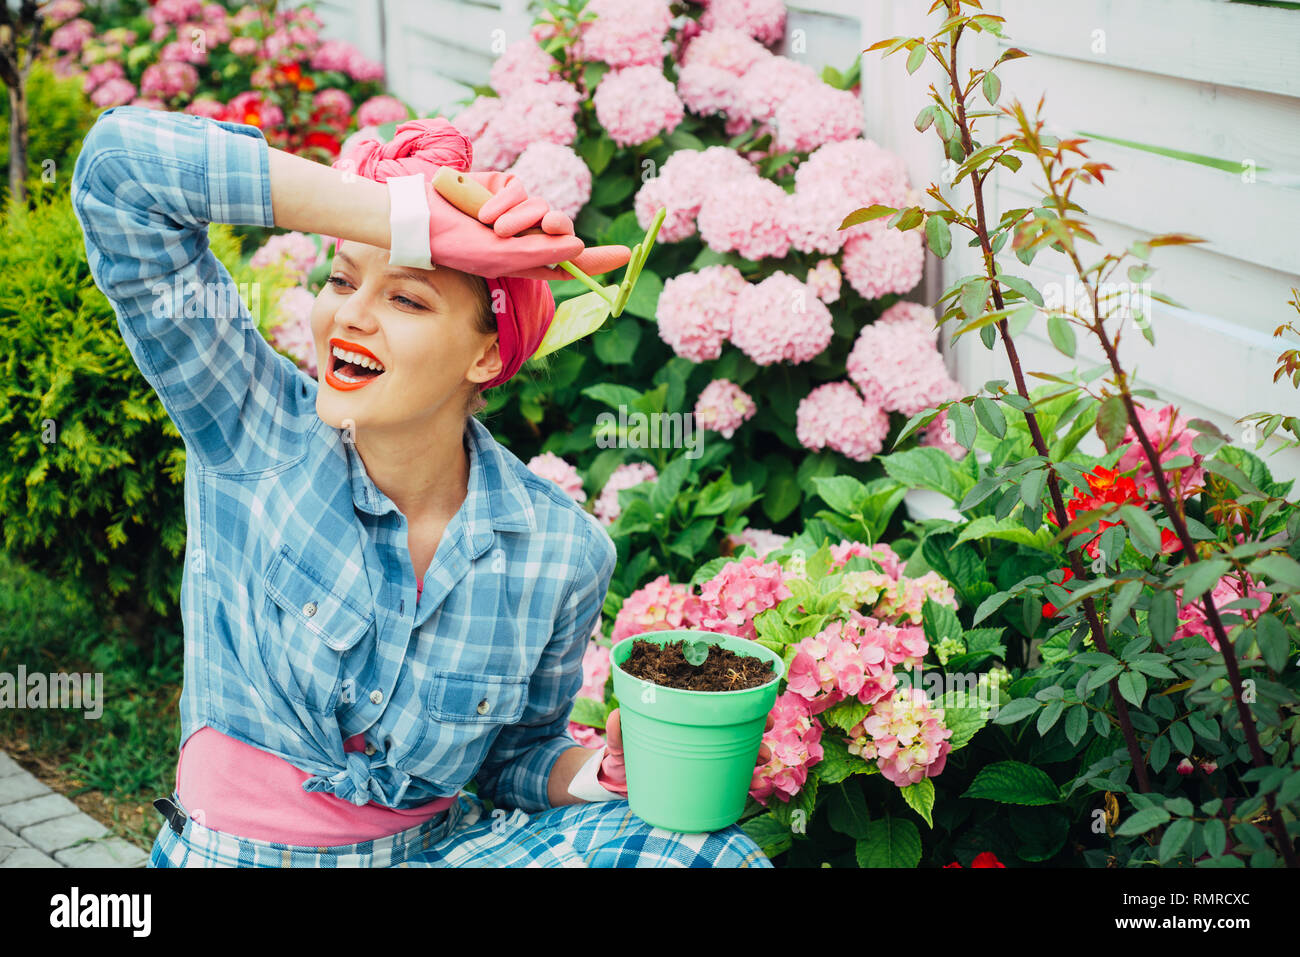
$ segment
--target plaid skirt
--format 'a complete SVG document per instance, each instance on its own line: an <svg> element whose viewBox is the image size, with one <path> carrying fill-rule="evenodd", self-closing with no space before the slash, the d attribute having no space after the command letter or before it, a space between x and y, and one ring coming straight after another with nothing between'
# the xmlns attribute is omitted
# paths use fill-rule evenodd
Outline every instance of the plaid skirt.
<svg viewBox="0 0 1300 957"><path fill-rule="evenodd" d="M771 862L738 824L713 832L694 834L673 832L650 825L634 814L626 800L567 805L530 815L518 809L486 817L484 804L477 796L463 791L450 808L420 825L386 838L332 847L297 846L243 838L205 828L187 815L174 792L170 799L184 815L183 829L179 835L169 823L163 823L154 843L148 867L282 867L307 868L378 867L651 867L773 868Z"/></svg>

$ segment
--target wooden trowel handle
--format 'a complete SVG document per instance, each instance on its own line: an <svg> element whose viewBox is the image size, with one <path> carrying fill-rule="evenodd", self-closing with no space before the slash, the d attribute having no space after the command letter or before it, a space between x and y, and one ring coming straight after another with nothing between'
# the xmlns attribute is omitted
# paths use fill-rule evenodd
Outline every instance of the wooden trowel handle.
<svg viewBox="0 0 1300 957"><path fill-rule="evenodd" d="M468 215L477 218L482 207L493 195L491 191L468 175L445 166L439 169L432 180L435 190L452 205ZM521 236L544 233L541 227L535 226L516 234Z"/></svg>

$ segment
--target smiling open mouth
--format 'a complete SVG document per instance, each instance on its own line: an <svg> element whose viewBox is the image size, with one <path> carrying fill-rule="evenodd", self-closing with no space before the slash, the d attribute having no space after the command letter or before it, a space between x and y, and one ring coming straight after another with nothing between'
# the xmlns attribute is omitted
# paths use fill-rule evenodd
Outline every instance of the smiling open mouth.
<svg viewBox="0 0 1300 957"><path fill-rule="evenodd" d="M359 388L380 377L386 371L380 363L366 356L334 346L331 350L330 361L327 377L333 387L347 390Z"/></svg>

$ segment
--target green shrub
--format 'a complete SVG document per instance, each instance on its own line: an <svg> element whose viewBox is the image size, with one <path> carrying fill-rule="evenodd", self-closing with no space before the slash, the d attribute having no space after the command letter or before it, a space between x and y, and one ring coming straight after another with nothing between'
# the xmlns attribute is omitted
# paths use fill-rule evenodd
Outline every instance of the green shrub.
<svg viewBox="0 0 1300 957"><path fill-rule="evenodd" d="M28 196L49 198L55 189L68 189L75 162L85 136L100 110L93 105L82 91L82 78L58 78L45 61L36 61L27 80L29 142L28 147ZM10 106L7 96L0 98L0 114L6 134L0 138L0 201L7 200L8 188ZM45 160L52 160L53 182L43 180Z"/></svg>
<svg viewBox="0 0 1300 957"><path fill-rule="evenodd" d="M4 548L33 569L95 596L106 614L173 616L177 608L186 534L183 501L185 446L157 397L135 365L120 334L111 304L94 284L87 264L83 236L66 191L53 200L34 209L11 208L0 228L0 363L3 376L0 429L6 452L0 460L0 514L4 515ZM260 282L265 303L273 303L288 281L281 269L251 270L240 262L240 243L224 225L209 228L213 251L231 272L235 282Z"/></svg>

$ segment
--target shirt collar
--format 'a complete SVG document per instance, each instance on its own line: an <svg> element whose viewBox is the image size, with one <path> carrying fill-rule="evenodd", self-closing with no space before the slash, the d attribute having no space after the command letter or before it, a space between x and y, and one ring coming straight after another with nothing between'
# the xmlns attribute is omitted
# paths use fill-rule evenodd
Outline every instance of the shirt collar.
<svg viewBox="0 0 1300 957"><path fill-rule="evenodd" d="M477 418L469 416L464 435L464 443L469 459L468 493L461 509L467 537L473 544L473 552L477 556L491 544L493 530L528 531L535 529L535 514L530 497L509 460L509 455L492 436L490 432ZM354 504L357 509L378 516L397 509L395 503L372 482L353 443L344 441Z"/></svg>

